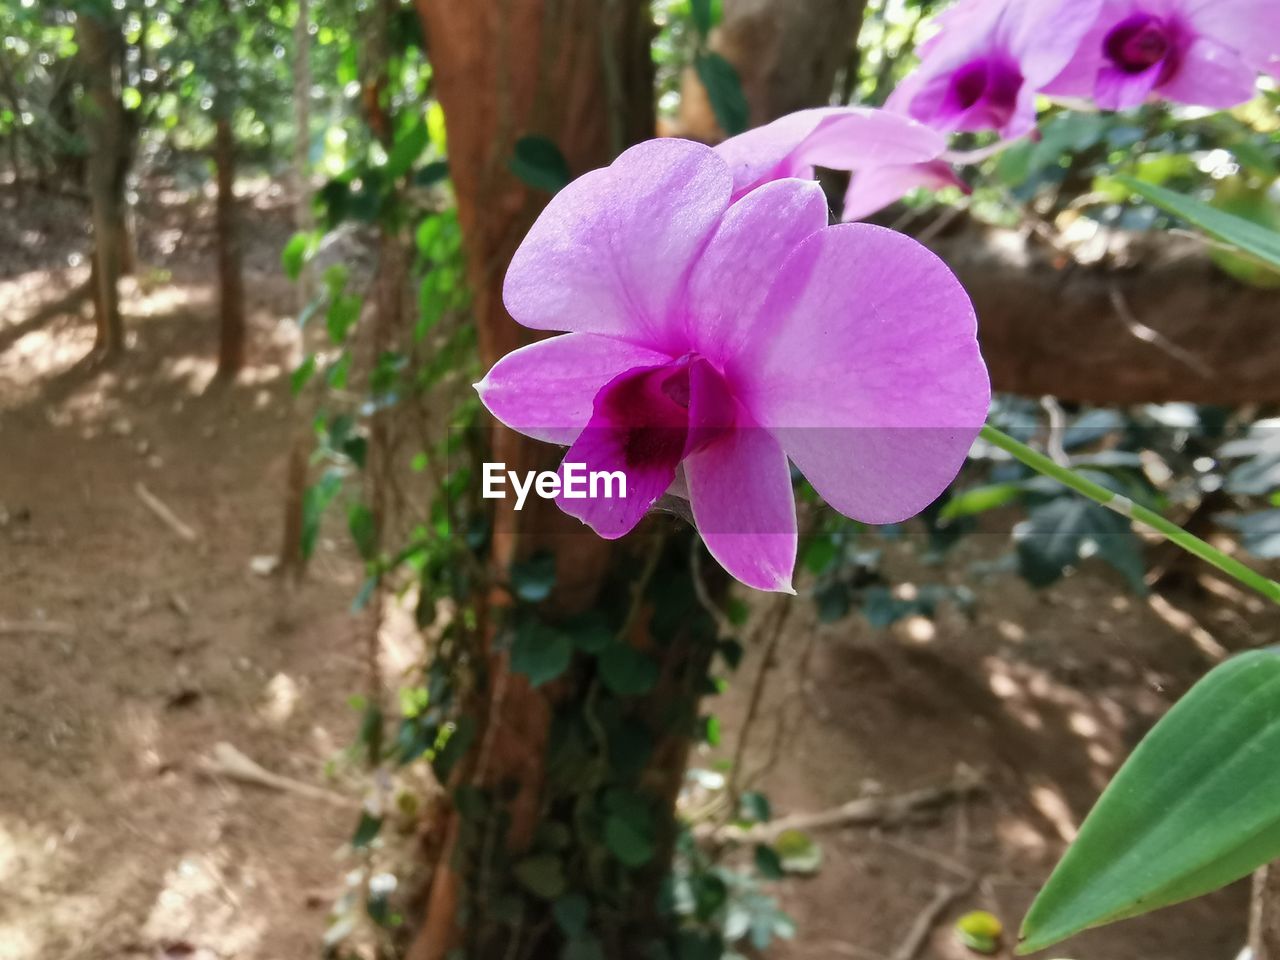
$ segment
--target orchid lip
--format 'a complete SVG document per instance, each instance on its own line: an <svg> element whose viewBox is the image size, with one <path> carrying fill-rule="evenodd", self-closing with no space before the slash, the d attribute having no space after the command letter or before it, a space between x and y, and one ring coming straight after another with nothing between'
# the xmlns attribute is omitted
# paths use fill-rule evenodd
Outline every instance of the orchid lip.
<svg viewBox="0 0 1280 960"><path fill-rule="evenodd" d="M1118 69L1127 74L1140 74L1161 64L1162 79L1171 73L1175 66L1176 46L1170 24L1158 17L1145 13L1135 13L1114 26L1106 35L1103 41L1103 50L1108 60Z"/></svg>
<svg viewBox="0 0 1280 960"><path fill-rule="evenodd" d="M941 113L956 129L973 130L1004 127L1017 109L1018 98L1024 79L1016 63L999 56L987 56L970 61L959 68L951 76L945 97L940 106Z"/></svg>

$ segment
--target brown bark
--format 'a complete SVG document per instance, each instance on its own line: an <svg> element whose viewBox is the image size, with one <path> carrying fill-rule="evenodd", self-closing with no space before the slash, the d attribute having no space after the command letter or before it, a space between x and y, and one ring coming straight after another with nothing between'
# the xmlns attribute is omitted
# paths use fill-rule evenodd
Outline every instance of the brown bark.
<svg viewBox="0 0 1280 960"><path fill-rule="evenodd" d="M306 560L302 548L305 496L308 478L308 460L315 443L314 434L310 431L300 431L293 440L287 461L281 547L279 557L279 571L287 581L298 583L305 572Z"/></svg>
<svg viewBox="0 0 1280 960"><path fill-rule="evenodd" d="M596 0L472 0L416 0L428 44L438 96L449 123L450 163L464 240L481 361L486 367L530 337L504 312L501 295L502 279L512 254L548 198L527 188L507 170L517 139L537 133L555 142L576 174L605 164L626 144L653 135L651 25L643 0L600 3ZM515 852L527 847L538 819L551 700L546 690L533 690L523 676L512 673L505 654L492 649L486 652L488 682L473 710L479 722L476 748L464 772L475 785L512 787L507 847ZM494 565L504 572L514 558L545 548L557 557L557 589L549 605L563 612L589 607L609 566L610 544L582 534L580 525L547 503L518 513L499 507L494 520ZM410 954L413 960L440 960L459 943L458 908L466 881L449 863L459 827L456 815L448 824L420 934ZM517 470L552 467L555 451L494 426L490 456Z"/></svg>
<svg viewBox="0 0 1280 960"><path fill-rule="evenodd" d="M294 127L293 176L295 193L294 210L295 230L310 231L315 225L311 202L309 153L310 147L310 93L312 85L310 63L310 0L298 0L298 10L294 33ZM298 278L299 309L304 309L314 296L313 272L308 265L304 264Z"/></svg>
<svg viewBox="0 0 1280 960"><path fill-rule="evenodd" d="M751 125L758 126L792 111L829 103L837 72L846 61L861 26L866 0L724 0L724 16L714 45L737 69L751 109Z"/></svg>
<svg viewBox="0 0 1280 960"><path fill-rule="evenodd" d="M246 328L244 298L242 244L234 187L236 169L235 144L230 117L224 113L216 119L214 151L217 192L215 211L215 225L219 282L219 312L220 316L219 349L217 375L224 379L233 379L244 365Z"/></svg>
<svg viewBox="0 0 1280 960"><path fill-rule="evenodd" d="M1252 960L1280 960L1280 866L1272 864L1257 871L1254 876L1253 889L1251 901L1249 946L1252 951Z"/></svg>
<svg viewBox="0 0 1280 960"><path fill-rule="evenodd" d="M979 320L979 336L995 389L1030 396L1051 395L1070 401L1118 405L1180 401L1229 405L1257 402L1280 403L1280 337L1275 292L1245 287L1216 270L1200 245L1162 235L1153 237L1145 250L1138 237L1130 246L1126 266L1065 264L1053 251L1029 245L1011 231L983 231L969 224L956 235L929 244L952 267L972 297Z"/></svg>
<svg viewBox="0 0 1280 960"><path fill-rule="evenodd" d="M119 237L124 229L123 202L123 181L120 175L120 157L124 154L125 118L118 90L117 55L120 39L117 28L111 23L87 11L77 19L77 39L85 77L85 127L89 153L86 175L91 204L94 239L93 266L96 288L94 300L97 329L94 352L107 357L120 353L124 346L123 327L119 304L118 281L121 270Z"/></svg>
<svg viewBox="0 0 1280 960"><path fill-rule="evenodd" d="M862 23L865 0L724 0L723 17L710 42L711 49L725 57L737 69L750 109L750 126L762 125L792 111L830 103L839 69L847 63ZM682 80L682 105L676 124L681 135L713 143L723 137L695 71L689 69Z"/></svg>

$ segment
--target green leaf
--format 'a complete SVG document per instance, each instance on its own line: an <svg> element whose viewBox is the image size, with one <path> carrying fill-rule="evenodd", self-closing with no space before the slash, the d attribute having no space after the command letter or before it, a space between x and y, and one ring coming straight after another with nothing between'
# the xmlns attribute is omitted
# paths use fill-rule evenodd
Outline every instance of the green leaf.
<svg viewBox="0 0 1280 960"><path fill-rule="evenodd" d="M329 386L336 390L346 390L352 360L352 356L349 350L344 350L338 358L329 368L326 374L326 380Z"/></svg>
<svg viewBox="0 0 1280 960"><path fill-rule="evenodd" d="M535 621L525 621L517 629L510 656L512 669L526 676L533 687L538 687L559 677L567 670L572 659L573 649L572 641L563 633L545 624Z"/></svg>
<svg viewBox="0 0 1280 960"><path fill-rule="evenodd" d="M351 841L351 846L356 849L361 849L369 846L379 833L383 823L383 818L373 816L367 812L363 812Z"/></svg>
<svg viewBox="0 0 1280 960"><path fill-rule="evenodd" d="M635 868L648 863L654 855L655 845L651 823L645 818L637 815L632 811L622 811L611 814L606 818L604 828L604 837L606 845L618 860L628 867Z"/></svg>
<svg viewBox="0 0 1280 960"><path fill-rule="evenodd" d="M714 53L700 53L695 60L695 70L707 93L718 124L729 137L746 131L749 120L749 107L736 69L721 55Z"/></svg>
<svg viewBox="0 0 1280 960"><path fill-rule="evenodd" d="M563 623L563 630L570 636L575 647L582 652L593 655L598 654L614 641L613 631L604 615L597 611L590 611Z"/></svg>
<svg viewBox="0 0 1280 960"><path fill-rule="evenodd" d="M330 304L326 313L326 329L333 344L341 344L345 341L351 328L359 319L363 303L359 295L339 294Z"/></svg>
<svg viewBox="0 0 1280 960"><path fill-rule="evenodd" d="M716 22L719 11L712 7L719 7L718 3L713 5L713 0L689 0L690 15L699 34L705 39Z"/></svg>
<svg viewBox="0 0 1280 960"><path fill-rule="evenodd" d="M1221 888L1280 856L1280 694L1280 651L1273 648L1242 654L1216 667L1176 704L1139 745L1105 791L1029 911L1022 928L1020 954L1043 949L1084 930L1165 907Z"/></svg>
<svg viewBox="0 0 1280 960"><path fill-rule="evenodd" d="M572 175L567 161L556 144L547 138L540 136L525 136L516 142L513 155L509 162L509 169L528 186L554 194L570 182Z"/></svg>
<svg viewBox="0 0 1280 960"><path fill-rule="evenodd" d="M757 872L766 880L779 880L784 876L785 872L781 858L773 848L767 845L759 844L754 848L754 861Z"/></svg>
<svg viewBox="0 0 1280 960"><path fill-rule="evenodd" d="M784 870L791 873L811 874L817 872L821 865L822 859L821 849L811 836L799 830L789 829L781 832L774 841L774 849L779 857Z"/></svg>
<svg viewBox="0 0 1280 960"><path fill-rule="evenodd" d="M1014 530L1020 573L1035 587L1047 586L1061 577L1066 569L1095 554L1121 572L1136 592L1145 593L1145 567L1140 544L1124 517L1075 495L1066 494L1032 509L1026 522L1018 525Z"/></svg>
<svg viewBox="0 0 1280 960"><path fill-rule="evenodd" d="M622 696L642 695L651 691L658 679L659 669L656 661L624 643L617 643L605 649L599 656L598 663L601 678L606 686L612 693Z"/></svg>
<svg viewBox="0 0 1280 960"><path fill-rule="evenodd" d="M413 181L415 185L423 187L431 186L441 182L447 178L449 174L448 161L438 160L429 162L419 169L414 176Z"/></svg>
<svg viewBox="0 0 1280 960"><path fill-rule="evenodd" d="M1280 269L1280 233L1240 217L1216 209L1205 203L1156 185L1128 176L1116 176L1118 181L1160 208L1197 226L1218 240L1227 243L1275 268Z"/></svg>
<svg viewBox="0 0 1280 960"><path fill-rule="evenodd" d="M1000 948L1000 940L1003 933L1003 925L996 916L986 911L973 911L960 917L955 926L956 936L965 947L976 952L989 955L997 953Z"/></svg>
<svg viewBox="0 0 1280 960"><path fill-rule="evenodd" d="M558 925L567 938L571 939L580 937L585 931L590 911L590 906L585 896L579 893L569 893L557 900L552 907L552 913Z"/></svg>
<svg viewBox="0 0 1280 960"><path fill-rule="evenodd" d="M471 717L461 717L438 750L432 761L433 772L441 783L447 783L452 772L457 763L467 753L475 738L475 723Z"/></svg>
<svg viewBox="0 0 1280 960"><path fill-rule="evenodd" d="M389 179L395 179L405 174L426 147L429 141L428 127L424 119L419 118L415 123L397 136L382 173Z"/></svg>
<svg viewBox="0 0 1280 960"><path fill-rule="evenodd" d="M952 497L941 510L939 516L941 520L952 520L985 512L1007 504L1017 499L1022 494L1022 486L1017 483L995 483L966 490Z"/></svg>
<svg viewBox="0 0 1280 960"><path fill-rule="evenodd" d="M341 476L333 472L327 472L318 483L310 486L304 491L302 511L301 550L304 557L309 558L313 553L318 537L321 521L325 510L339 491L342 481Z"/></svg>
<svg viewBox="0 0 1280 960"><path fill-rule="evenodd" d="M601 941L595 936L584 936L570 939L565 945L561 954L561 960L607 960Z"/></svg>
<svg viewBox="0 0 1280 960"><path fill-rule="evenodd" d="M525 858L516 863L513 869L513 873L517 881L532 894L544 900L554 900L563 893L566 882L561 859L553 855L541 854Z"/></svg>
<svg viewBox="0 0 1280 960"><path fill-rule="evenodd" d="M545 600L550 594L555 582L555 558L549 552L538 553L527 559L513 563L510 569L510 578L513 591L519 599L533 603Z"/></svg>
<svg viewBox="0 0 1280 960"><path fill-rule="evenodd" d="M290 379L291 392L295 395L299 394L314 375L317 361L315 354L308 354L291 374Z"/></svg>
<svg viewBox="0 0 1280 960"><path fill-rule="evenodd" d="M377 543L377 537L376 526L372 512L366 505L359 503L351 505L348 511L348 523L350 532L361 558L367 561L372 559L376 551Z"/></svg>
<svg viewBox="0 0 1280 960"><path fill-rule="evenodd" d="M314 235L308 231L302 231L294 234L286 244L281 253L282 266L290 280L297 281L312 249Z"/></svg>
<svg viewBox="0 0 1280 960"><path fill-rule="evenodd" d="M1264 559L1280 559L1280 509L1268 509L1250 513L1227 516L1220 516L1215 518L1222 525L1240 532L1244 548L1255 556Z"/></svg>
<svg viewBox="0 0 1280 960"><path fill-rule="evenodd" d="M771 804L766 796L758 791L746 791L739 798L739 819L746 823L764 823L769 821L772 816Z"/></svg>

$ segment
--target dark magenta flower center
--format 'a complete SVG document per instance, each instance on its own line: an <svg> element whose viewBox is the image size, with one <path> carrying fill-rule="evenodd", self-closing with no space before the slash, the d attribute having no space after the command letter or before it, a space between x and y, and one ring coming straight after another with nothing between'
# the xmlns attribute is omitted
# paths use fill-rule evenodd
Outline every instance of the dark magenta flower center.
<svg viewBox="0 0 1280 960"><path fill-rule="evenodd" d="M1131 74L1142 73L1160 63L1166 62L1166 70L1173 65L1166 60L1171 60L1175 48L1173 33L1168 23L1160 18L1147 13L1135 13L1118 24L1107 33L1103 45L1106 57L1121 71Z"/></svg>
<svg viewBox="0 0 1280 960"><path fill-rule="evenodd" d="M690 356L661 367L634 369L616 378L604 387L597 396L595 414L588 429L601 430L611 433L625 470L672 469L691 453L703 448L734 425L733 400L719 373L701 357Z"/></svg>
<svg viewBox="0 0 1280 960"><path fill-rule="evenodd" d="M1004 126L1015 112L1023 78L1015 62L999 57L986 57L966 63L953 73L942 109L943 114L958 118L957 130L977 130Z"/></svg>

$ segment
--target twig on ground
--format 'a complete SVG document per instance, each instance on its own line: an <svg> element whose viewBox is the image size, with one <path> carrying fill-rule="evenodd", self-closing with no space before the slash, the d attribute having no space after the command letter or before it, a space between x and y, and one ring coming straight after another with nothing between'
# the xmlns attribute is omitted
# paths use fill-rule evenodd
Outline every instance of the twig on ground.
<svg viewBox="0 0 1280 960"><path fill-rule="evenodd" d="M694 536L691 540L691 568L695 594L699 602L715 622L719 639L732 636L734 631L733 625L726 614L710 595L703 577L702 558L703 545L700 538Z"/></svg>
<svg viewBox="0 0 1280 960"><path fill-rule="evenodd" d="M753 726L758 716L769 676L774 669L776 654L787 618L794 606L790 597L783 596L778 600L770 618L760 630L766 635L765 645L749 697L747 711L739 730L738 738L730 765L726 792L736 810L739 791L745 783L744 770L747 749Z"/></svg>
<svg viewBox="0 0 1280 960"><path fill-rule="evenodd" d="M770 842L786 830L809 830L845 826L901 823L920 811L938 808L960 798L981 792L985 789L985 778L970 768L961 766L951 782L890 797L875 796L859 798L834 808L813 813L796 814L745 828L729 825L717 829L710 826L696 831L694 835L719 841L752 842Z"/></svg>
<svg viewBox="0 0 1280 960"><path fill-rule="evenodd" d="M834 954L859 960L890 960L884 954L853 944L841 941L825 941L816 945L827 956Z"/></svg>
<svg viewBox="0 0 1280 960"><path fill-rule="evenodd" d="M959 896L967 890L969 886L956 886L940 885L934 897L917 916L906 936L896 951L891 955L891 960L916 960L924 947L942 915Z"/></svg>
<svg viewBox="0 0 1280 960"><path fill-rule="evenodd" d="M135 484L135 491L137 495L153 514L167 526L181 539L189 543L197 543L200 537L195 530L177 517L175 513L140 481Z"/></svg>
<svg viewBox="0 0 1280 960"><path fill-rule="evenodd" d="M873 836L882 844L900 852L935 865L971 883L978 881L977 873L962 863L951 857L928 848L911 843L900 838L891 837L877 831ZM958 802L963 803L963 798Z"/></svg>
<svg viewBox="0 0 1280 960"><path fill-rule="evenodd" d="M197 767L200 772L211 777L223 777L243 783L308 797L351 809L357 808L361 805L355 800L333 791L272 773L259 765L229 743L219 742L214 747L210 756L200 758Z"/></svg>
<svg viewBox="0 0 1280 960"><path fill-rule="evenodd" d="M27 621L10 621L0 619L0 635L9 635L32 634L64 636L74 634L75 626L64 622L35 620Z"/></svg>
<svg viewBox="0 0 1280 960"><path fill-rule="evenodd" d="M1184 365L1199 376L1208 379L1213 379L1216 375L1214 369L1193 352L1173 342L1159 331L1140 321L1133 312L1123 294L1116 285L1112 284L1109 290L1109 298L1117 316L1135 338L1154 346Z"/></svg>

